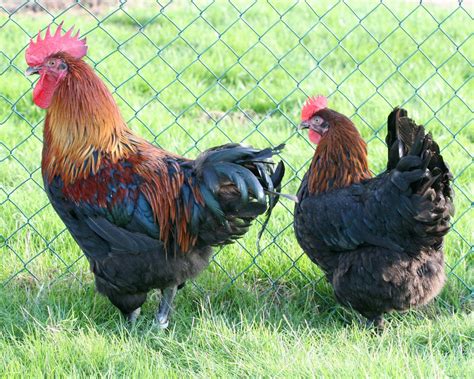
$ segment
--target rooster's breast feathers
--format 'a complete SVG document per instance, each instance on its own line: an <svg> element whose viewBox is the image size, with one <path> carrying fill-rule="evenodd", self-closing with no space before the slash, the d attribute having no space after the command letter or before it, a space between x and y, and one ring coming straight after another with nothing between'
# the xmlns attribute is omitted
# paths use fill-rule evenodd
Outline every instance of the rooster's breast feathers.
<svg viewBox="0 0 474 379"><path fill-rule="evenodd" d="M226 145L206 151L193 161L163 151L149 144L137 147L137 153L114 163L103 156L98 171L69 183L57 175L49 181L47 170L44 174L48 194L55 208L77 241L88 255L127 252L141 253L161 248L175 252L186 252L195 245L206 246L230 243L244 234L253 220L268 208L264 189L273 190L271 156L279 150L273 149L259 150L236 144Z"/></svg>
<svg viewBox="0 0 474 379"><path fill-rule="evenodd" d="M152 180L142 175L145 171L137 157L132 159L120 161L116 163L104 160L98 172L70 183L65 182L58 174L50 181L45 180L47 192L54 207L76 240L89 257L111 253L130 252L140 253L163 248L167 242L163 237L163 232L169 232L169 226L160 225L150 202L147 198L147 184ZM169 197L169 203L176 197L170 189L156 186L156 196ZM177 178L167 176L164 180L158 182L163 186L174 182ZM148 171L149 175L163 176L165 174L155 171ZM168 212L163 208L163 213L171 220L168 206Z"/></svg>

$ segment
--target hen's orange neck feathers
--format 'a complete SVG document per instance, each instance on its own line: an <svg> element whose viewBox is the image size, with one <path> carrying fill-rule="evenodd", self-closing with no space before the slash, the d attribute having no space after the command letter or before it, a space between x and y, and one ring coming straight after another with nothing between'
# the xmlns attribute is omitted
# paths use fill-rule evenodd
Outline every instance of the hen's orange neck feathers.
<svg viewBox="0 0 474 379"><path fill-rule="evenodd" d="M332 189L342 188L354 184L371 177L367 160L367 149L366 144L351 121L344 117L341 117L335 112L328 110L326 112L333 112L337 116L331 120L331 129L321 140L315 152L310 168L308 179L308 189L311 194L316 194L325 192Z"/></svg>
<svg viewBox="0 0 474 379"><path fill-rule="evenodd" d="M60 173L66 183L72 182L79 177L85 177L97 171L104 156L112 162L116 162L121 158L125 158L135 151L138 140L127 127L111 94L103 82L99 79L90 66L81 60L73 58L64 54L63 57L68 65L69 73L58 87L47 113L44 132L43 169L50 179ZM97 155L96 151L102 152Z"/></svg>

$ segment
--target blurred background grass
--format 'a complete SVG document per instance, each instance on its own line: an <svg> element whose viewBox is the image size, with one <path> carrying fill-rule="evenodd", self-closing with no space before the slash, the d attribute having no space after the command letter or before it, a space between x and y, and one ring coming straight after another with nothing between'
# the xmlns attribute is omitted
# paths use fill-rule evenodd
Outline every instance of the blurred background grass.
<svg viewBox="0 0 474 379"><path fill-rule="evenodd" d="M253 376L331 374L330 366L339 367L342 373L381 374L392 364L396 376L402 366L419 375L460 373L469 363L471 309L473 280L472 227L473 161L472 76L472 3L389 1L250 2L244 1L138 3L94 0L89 2L47 1L28 2L8 1L0 6L0 281L0 347L5 350L7 373L24 368L39 370L61 365L71 369L80 355L86 360L78 375L105 370L154 374L153 366L165 367L171 373L180 368L189 374L195 371L220 376L242 372ZM352 322L357 316L339 307L319 270L305 257L297 244L291 226L293 205L284 200L278 205L262 241L262 254L256 254L257 224L246 237L234 245L217 251L210 268L180 293L171 333L163 335L149 328L156 299L153 295L137 331L128 332L113 307L95 293L87 262L48 203L42 188L40 164L44 112L32 104L31 91L34 80L24 76L24 50L30 38L53 21L79 27L90 45L87 59L111 89L125 118L136 132L163 148L192 157L208 147L230 141L247 143L260 147L287 142L282 158L287 163L284 191L295 194L314 149L295 129L302 104L308 95L325 94L331 107L351 117L368 143L370 166L375 174L382 171L386 162L385 125L387 115L396 104L407 108L411 116L432 132L453 172L457 211L445 248L449 281L440 297L424 310L393 316L389 332L378 340ZM287 355L296 355L296 361L283 368L277 363ZM43 353L33 357L24 352L28 350ZM88 363L86 357L98 353L96 357ZM435 345L448 338L446 346ZM340 356L355 360L350 364ZM50 358L43 364L42 354Z"/></svg>

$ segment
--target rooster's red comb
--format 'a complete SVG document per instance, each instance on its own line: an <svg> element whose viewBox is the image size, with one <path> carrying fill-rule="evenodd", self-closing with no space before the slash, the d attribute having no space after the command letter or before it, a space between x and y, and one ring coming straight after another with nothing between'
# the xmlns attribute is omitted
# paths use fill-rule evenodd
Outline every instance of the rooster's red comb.
<svg viewBox="0 0 474 379"><path fill-rule="evenodd" d="M50 28L51 25L47 28L44 39L41 38L41 30L38 34L36 43L32 38L26 52L26 61L29 66L35 66L41 64L47 56L60 52L64 52L69 54L74 57L79 59L86 55L87 51L86 38L79 39L79 31L72 37L73 26L63 35L61 35L61 31L63 23L60 23L53 36L51 35Z"/></svg>
<svg viewBox="0 0 474 379"><path fill-rule="evenodd" d="M327 108L327 98L323 96L319 95L320 96L313 97L309 97L306 101L302 109L301 116L302 121L306 121L310 119L315 113L322 109Z"/></svg>

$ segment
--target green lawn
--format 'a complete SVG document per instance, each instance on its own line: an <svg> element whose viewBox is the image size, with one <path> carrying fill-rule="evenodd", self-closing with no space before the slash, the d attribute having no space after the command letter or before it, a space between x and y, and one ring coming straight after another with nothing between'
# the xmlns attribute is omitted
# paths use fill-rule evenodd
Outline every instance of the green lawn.
<svg viewBox="0 0 474 379"><path fill-rule="evenodd" d="M365 330L356 314L338 306L321 273L302 253L291 230L293 205L284 199L277 207L262 242L263 252L256 253L257 226L239 243L218 251L209 269L179 293L170 329L162 332L151 325L159 296L152 293L136 326L129 329L115 308L95 291L86 260L50 206L41 187L40 166L43 112L31 103L32 80L24 76L24 50L31 35L52 21L46 13L16 12L10 16L0 7L0 373L4 376L93 375L180 377L194 375L205 377L249 376L406 377L468 377L474 369L472 295L473 282L472 217L474 133L472 119L474 84L471 79L474 50L469 7L458 8L455 1L424 5L393 0L380 5L378 1L346 1L350 6L331 0L293 6L284 2L259 3L247 9L250 3L219 1L208 7L198 1L201 10L180 0L168 6L160 13L154 1L152 10L125 6L111 14L104 10L94 16L76 7L57 18L87 34L90 61L112 90L129 125L141 135L166 149L193 157L205 148L230 141L243 141L261 147L288 141L282 156L288 167L284 190L294 194L312 156L313 148L295 129L302 103L308 94L327 94L331 107L351 116L369 144L369 160L374 173L384 169L386 153L384 142L386 117L394 105L402 105L432 132L454 174L457 212L445 246L449 280L440 297L426 308L388 317L387 328L381 336Z"/></svg>

